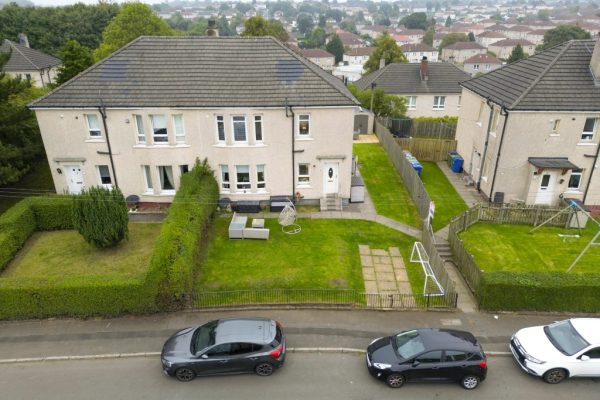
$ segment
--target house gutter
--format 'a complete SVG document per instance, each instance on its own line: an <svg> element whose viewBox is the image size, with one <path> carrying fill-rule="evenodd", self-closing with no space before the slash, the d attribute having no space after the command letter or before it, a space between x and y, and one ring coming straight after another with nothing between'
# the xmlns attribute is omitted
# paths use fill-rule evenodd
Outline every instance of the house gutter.
<svg viewBox="0 0 600 400"><path fill-rule="evenodd" d="M590 174L586 187L582 200L582 202L585 206L585 203L587 196L592 180L592 179L600 153L600 143L596 146L597 148L594 157Z"/></svg>
<svg viewBox="0 0 600 400"><path fill-rule="evenodd" d="M292 125L291 126L291 145L292 175L292 185L291 202L295 197L295 131L294 133L295 127L295 114L293 110L291 105L288 105L287 96L285 99L285 109L286 117L291 118Z"/></svg>
<svg viewBox="0 0 600 400"><path fill-rule="evenodd" d="M509 115L508 109L506 107L502 106L500 111L500 115L504 116L505 118L503 127L500 139L495 165L492 179L490 193L488 199L488 203L492 202L493 191L494 191L496 177L500 160L502 147Z"/></svg>
<svg viewBox="0 0 600 400"><path fill-rule="evenodd" d="M107 125L106 120L107 119L106 112L106 108L102 103L98 108L101 115L107 143L108 149L108 153L110 161L112 173L114 180L115 187L118 188L118 184L117 177L114 164L113 155L111 147Z"/></svg>
<svg viewBox="0 0 600 400"><path fill-rule="evenodd" d="M490 133L491 129L491 124L493 116L494 110L493 106L489 97L486 99L486 103L490 108L491 112L489 117L483 153L481 159L479 171L479 175L477 183L476 188L479 194L481 191L481 183L484 164L487 153L488 146Z"/></svg>

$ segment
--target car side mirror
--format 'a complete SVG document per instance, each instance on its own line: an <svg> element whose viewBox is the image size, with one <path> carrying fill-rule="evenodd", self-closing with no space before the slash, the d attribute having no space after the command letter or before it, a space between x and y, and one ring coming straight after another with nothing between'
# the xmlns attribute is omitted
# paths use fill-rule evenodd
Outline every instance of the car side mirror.
<svg viewBox="0 0 600 400"><path fill-rule="evenodd" d="M581 361L586 361L590 360L590 357L586 355L583 355L580 357Z"/></svg>
<svg viewBox="0 0 600 400"><path fill-rule="evenodd" d="M199 357L203 359L208 359L208 356L205 354L203 354Z"/></svg>
<svg viewBox="0 0 600 400"><path fill-rule="evenodd" d="M420 362L416 360L414 360L412 364L413 367L418 367L416 366L420 365Z"/></svg>

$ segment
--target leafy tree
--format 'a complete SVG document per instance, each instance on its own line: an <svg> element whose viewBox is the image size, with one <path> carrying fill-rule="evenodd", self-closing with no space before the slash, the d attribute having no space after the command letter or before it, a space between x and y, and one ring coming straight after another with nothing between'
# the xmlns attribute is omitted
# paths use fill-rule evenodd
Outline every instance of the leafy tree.
<svg viewBox="0 0 600 400"><path fill-rule="evenodd" d="M297 27L300 32L305 35L309 33L313 28L314 26L314 22L312 16L308 14L300 14L297 19Z"/></svg>
<svg viewBox="0 0 600 400"><path fill-rule="evenodd" d="M389 17L385 16L380 16L376 19L375 24L377 25L390 26L391 24Z"/></svg>
<svg viewBox="0 0 600 400"><path fill-rule="evenodd" d="M473 32L469 32L468 37L469 41L471 42L475 42L476 40L475 36Z"/></svg>
<svg viewBox="0 0 600 400"><path fill-rule="evenodd" d="M206 31L208 27L208 20L204 18L199 18L195 20L188 26L188 33L194 36L204 36L206 35Z"/></svg>
<svg viewBox="0 0 600 400"><path fill-rule="evenodd" d="M361 90L351 83L348 87L353 94L361 104L363 108L371 110L377 117L391 117L396 118L405 115L406 111L406 105L404 97L385 93L383 89L379 88L375 88L375 90Z"/></svg>
<svg viewBox="0 0 600 400"><path fill-rule="evenodd" d="M430 27L430 22L427 18L427 14L423 12L417 12L404 17L399 21L399 25L404 25L408 29L419 29L426 30Z"/></svg>
<svg viewBox="0 0 600 400"><path fill-rule="evenodd" d="M326 49L329 53L334 54L335 58L335 62L336 64L343 60L344 48L343 44L341 40L337 34L334 34L326 46Z"/></svg>
<svg viewBox="0 0 600 400"><path fill-rule="evenodd" d="M356 34L358 34L358 31L356 25L354 21L349 19L344 19L339 25L342 30Z"/></svg>
<svg viewBox="0 0 600 400"><path fill-rule="evenodd" d="M249 4L240 2L235 5L235 9L241 13L244 14L254 8L253 7L251 4Z"/></svg>
<svg viewBox="0 0 600 400"><path fill-rule="evenodd" d="M550 14L549 10L541 9L543 10L539 10L537 16L539 20L544 21L549 21Z"/></svg>
<svg viewBox="0 0 600 400"><path fill-rule="evenodd" d="M288 37L287 33L279 21L269 21L265 20L262 16L256 16L250 18L245 21L244 26L244 30L241 35L244 36L272 36L284 42L287 41Z"/></svg>
<svg viewBox="0 0 600 400"><path fill-rule="evenodd" d="M458 42L469 42L469 39L467 35L463 33L451 33L447 34L443 37L439 47L439 51L441 52L443 48Z"/></svg>
<svg viewBox="0 0 600 400"><path fill-rule="evenodd" d="M526 58L526 56L521 45L517 44L513 49L508 59L507 60L508 63L512 63Z"/></svg>
<svg viewBox="0 0 600 400"><path fill-rule="evenodd" d="M124 196L118 188L110 189L99 187L92 187L84 191L79 195L74 197L73 204L73 225L88 243L100 248L106 248L115 246L124 239L128 239L128 211Z"/></svg>
<svg viewBox="0 0 600 400"><path fill-rule="evenodd" d="M126 3L105 29L102 36L103 40L99 48L94 51L94 56L95 60L103 59L136 38L143 35L152 36L169 36L174 35L174 32L164 20L154 13L154 11L147 5L140 3Z"/></svg>
<svg viewBox="0 0 600 400"><path fill-rule="evenodd" d="M402 51L395 41L388 33L385 33L373 41L376 48L363 67L367 75L379 69L381 58L385 59L385 64L387 65L394 62L404 63L408 62Z"/></svg>
<svg viewBox="0 0 600 400"><path fill-rule="evenodd" d="M327 27L326 26L326 17L324 15L320 15L319 18L318 23L318 27L323 28Z"/></svg>
<svg viewBox="0 0 600 400"><path fill-rule="evenodd" d="M445 27L448 27L452 26L453 22L450 16L448 16L445 22Z"/></svg>
<svg viewBox="0 0 600 400"><path fill-rule="evenodd" d="M433 26L426 31L426 32L423 38L422 42L430 46L433 46L433 42L435 31Z"/></svg>
<svg viewBox="0 0 600 400"><path fill-rule="evenodd" d="M307 36L303 43L303 47L308 48L322 48L325 44L327 35L324 29L317 27Z"/></svg>
<svg viewBox="0 0 600 400"><path fill-rule="evenodd" d="M181 14L182 13L176 12L171 18L167 19L167 23L174 29L179 30L184 32L187 31L192 23L193 22L188 19L184 18Z"/></svg>
<svg viewBox="0 0 600 400"><path fill-rule="evenodd" d="M235 36L235 29L232 30L230 24L227 20L225 16L221 16L216 22L217 27L219 32L219 36Z"/></svg>
<svg viewBox="0 0 600 400"><path fill-rule="evenodd" d="M63 64L58 68L58 74L56 80L56 85L60 85L66 82L86 69L93 64L93 58L90 49L82 46L75 40L69 40L61 50L59 54Z"/></svg>
<svg viewBox="0 0 600 400"><path fill-rule="evenodd" d="M581 39L591 39L590 34L586 31L576 26L572 25L560 25L555 28L549 30L544 34L543 45L540 47L543 49L548 49L563 43L570 40Z"/></svg>

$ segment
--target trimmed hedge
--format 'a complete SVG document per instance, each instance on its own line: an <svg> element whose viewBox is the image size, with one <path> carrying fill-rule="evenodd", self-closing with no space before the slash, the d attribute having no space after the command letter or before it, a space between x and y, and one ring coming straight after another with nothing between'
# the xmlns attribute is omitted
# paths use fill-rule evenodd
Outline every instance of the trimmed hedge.
<svg viewBox="0 0 600 400"><path fill-rule="evenodd" d="M598 312L600 308L600 274L555 272L549 273L535 273L485 272L482 277L477 295L482 309L492 311L500 310L509 311L519 311L523 310L534 311L581 312Z"/></svg>

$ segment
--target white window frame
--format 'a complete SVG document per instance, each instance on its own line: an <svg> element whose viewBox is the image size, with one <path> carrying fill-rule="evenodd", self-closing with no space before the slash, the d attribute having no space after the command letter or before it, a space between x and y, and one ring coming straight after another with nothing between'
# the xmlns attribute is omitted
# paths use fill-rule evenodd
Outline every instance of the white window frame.
<svg viewBox="0 0 600 400"><path fill-rule="evenodd" d="M245 164L247 165L235 165L236 179L236 190L239 191L246 191L251 190L251 186L252 186L251 182L250 165ZM239 174L242 173L247 173L248 177L248 181L246 182L239 180ZM240 172L238 171L242 168L248 169L247 170L247 172Z"/></svg>
<svg viewBox="0 0 600 400"><path fill-rule="evenodd" d="M136 130L136 140L137 144L146 144L146 136L145 134L142 115L136 114L134 114L133 117Z"/></svg>
<svg viewBox="0 0 600 400"><path fill-rule="evenodd" d="M153 193L154 190L152 178L152 171L149 165L142 165L142 172L144 180L145 190L146 193Z"/></svg>
<svg viewBox="0 0 600 400"><path fill-rule="evenodd" d="M180 144L184 144L186 141L186 136L183 115L181 114L174 114L173 116L172 114L172 119L175 135L175 139L176 143ZM179 118L180 122L178 125L177 119Z"/></svg>
<svg viewBox="0 0 600 400"><path fill-rule="evenodd" d="M597 129L598 122L598 118L591 117L587 118L586 117L586 121L584 124L584 130L585 128L585 124L588 120L593 119L594 121L594 125L592 129L592 131L583 131L581 137L581 141L586 142L591 142L593 139L595 132Z"/></svg>
<svg viewBox="0 0 600 400"><path fill-rule="evenodd" d="M222 115L216 115L215 118L216 134L216 138L218 143L225 143L226 141L226 136L225 127L224 116ZM222 128L222 132L223 136L221 140L220 133L220 127Z"/></svg>
<svg viewBox="0 0 600 400"><path fill-rule="evenodd" d="M219 167L220 173L220 187L222 192L226 192L229 193L231 189L231 176L229 170L229 166L225 164L221 164ZM227 179L224 178L226 178L225 174L227 174Z"/></svg>
<svg viewBox="0 0 600 400"><path fill-rule="evenodd" d="M102 131L100 125L98 116L95 114L85 114L86 122L88 130L88 134L90 138L96 139L102 137ZM91 126L90 121L95 118L95 122L97 126L96 128L95 128Z"/></svg>
<svg viewBox="0 0 600 400"><path fill-rule="evenodd" d="M434 96L433 106L433 110L445 110L445 102L446 96Z"/></svg>
<svg viewBox="0 0 600 400"><path fill-rule="evenodd" d="M98 185L105 188L110 189L112 189L113 185L112 182L112 178L110 169L108 165L96 165L96 169L98 180ZM103 175L101 171L101 170L105 170L105 171L108 175L109 183L106 183L102 182Z"/></svg>
<svg viewBox="0 0 600 400"><path fill-rule="evenodd" d="M264 142L264 131L263 126L264 128L263 120L261 115L255 115L253 119L254 127L254 136L255 142L260 143ZM258 134L259 130L260 130L260 137L259 139ZM256 129L259 125L260 129Z"/></svg>
<svg viewBox="0 0 600 400"><path fill-rule="evenodd" d="M234 115L236 116L232 116L231 120L232 130L233 139L234 143L247 143L248 141L248 133L246 116L240 115ZM235 127L237 122L239 124L243 121L236 121L236 118L243 118L244 134L244 140L239 140L236 138Z"/></svg>
<svg viewBox="0 0 600 400"><path fill-rule="evenodd" d="M405 97L407 106L407 110L416 110L417 106L417 96L407 96Z"/></svg>
<svg viewBox="0 0 600 400"><path fill-rule="evenodd" d="M473 70L478 70L480 69L480 65L478 64L473 64Z"/></svg>
<svg viewBox="0 0 600 400"><path fill-rule="evenodd" d="M159 165L158 167L157 165L157 170L159 179L159 183L160 193L163 194L175 194L176 191L174 175L173 174L173 169L171 165ZM171 178L172 182L170 182L173 188L171 189L165 189L164 187L163 176L161 172L161 168L170 168L171 172Z"/></svg>
<svg viewBox="0 0 600 400"><path fill-rule="evenodd" d="M311 135L311 115L309 114L299 114L297 120L297 135L300 137L310 137ZM300 127L301 123L301 122L307 122L308 124L308 129L307 133L301 133Z"/></svg>
<svg viewBox="0 0 600 400"><path fill-rule="evenodd" d="M578 169L576 170L572 170L567 185L567 191L573 191L571 192L579 191L581 184L583 176L583 171L582 169ZM579 176L578 184L577 187L571 187L571 178L576 177L574 176Z"/></svg>
<svg viewBox="0 0 600 400"><path fill-rule="evenodd" d="M266 168L265 164L259 164L257 165L256 166L256 186L258 191L266 191ZM260 179L260 174L262 171L262 179Z"/></svg>
<svg viewBox="0 0 600 400"><path fill-rule="evenodd" d="M297 186L301 187L305 187L310 186L310 164L308 163L298 163L297 166ZM306 166L306 174L301 174L301 168L302 166Z"/></svg>
<svg viewBox="0 0 600 400"><path fill-rule="evenodd" d="M167 120L165 114L151 114L150 118L152 129L152 141L154 145L169 145L169 137L168 133ZM163 118L164 124L165 134L156 135L155 120L159 117ZM163 139L167 140L157 140L157 138Z"/></svg>

